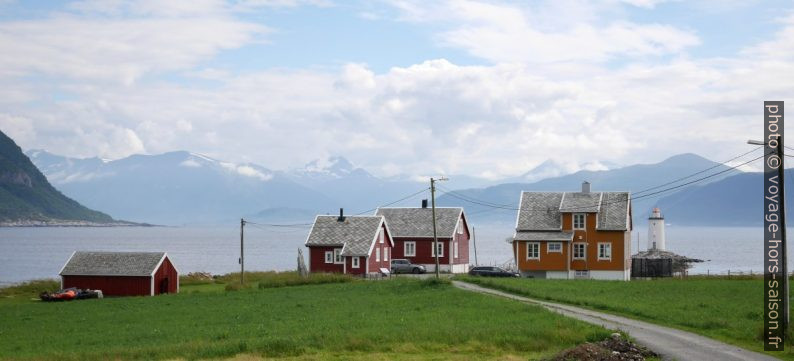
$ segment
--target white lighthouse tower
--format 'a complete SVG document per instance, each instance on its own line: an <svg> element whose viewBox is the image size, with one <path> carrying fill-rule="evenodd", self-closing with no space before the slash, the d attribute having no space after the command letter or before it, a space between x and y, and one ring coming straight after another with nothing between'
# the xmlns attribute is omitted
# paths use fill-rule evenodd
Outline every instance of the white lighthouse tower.
<svg viewBox="0 0 794 361"><path fill-rule="evenodd" d="M648 219L648 226L647 249L650 250L652 249L665 250L665 242L664 219L659 208L658 207L653 209L651 215Z"/></svg>

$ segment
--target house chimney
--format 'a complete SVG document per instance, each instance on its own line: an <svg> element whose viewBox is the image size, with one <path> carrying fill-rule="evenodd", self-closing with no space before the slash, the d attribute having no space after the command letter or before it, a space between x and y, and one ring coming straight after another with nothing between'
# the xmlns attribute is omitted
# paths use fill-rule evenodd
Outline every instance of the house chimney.
<svg viewBox="0 0 794 361"><path fill-rule="evenodd" d="M590 184L588 181L584 181L582 184L582 188L581 192L584 193L590 193Z"/></svg>
<svg viewBox="0 0 794 361"><path fill-rule="evenodd" d="M422 208L427 208L428 204L428 200L427 199L423 199L421 205L422 203Z"/></svg>
<svg viewBox="0 0 794 361"><path fill-rule="evenodd" d="M339 212L339 216L337 220L339 222L344 222L345 220L345 218L343 212L343 208L340 208Z"/></svg>

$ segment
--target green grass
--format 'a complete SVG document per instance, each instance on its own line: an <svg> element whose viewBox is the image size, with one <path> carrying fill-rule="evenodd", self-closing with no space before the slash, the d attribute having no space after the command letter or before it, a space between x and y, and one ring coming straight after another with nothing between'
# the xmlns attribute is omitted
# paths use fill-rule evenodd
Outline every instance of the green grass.
<svg viewBox="0 0 794 361"><path fill-rule="evenodd" d="M555 314L538 307L456 289L446 282L397 279L388 281L359 281L286 287L251 287L232 292L216 289L152 297L111 298L57 303L27 302L0 302L0 359L57 359L62 360L105 359L225 358L240 355L241 359L264 357L306 359L437 359L538 359L587 341L596 341L609 336L609 330ZM202 283L185 284L184 289L223 285L219 283ZM252 282L266 282L252 277Z"/></svg>
<svg viewBox="0 0 794 361"><path fill-rule="evenodd" d="M533 298L569 304L620 315L689 331L763 353L762 335L763 331L763 279L747 279L731 280L716 278L671 279L645 281L634 280L630 282L614 281L579 280L500 279L464 276L458 276L457 279ZM794 361L794 344L789 343L784 353L770 351L770 355Z"/></svg>
<svg viewBox="0 0 794 361"><path fill-rule="evenodd" d="M0 304L15 303L25 303L30 302L31 299L38 299L40 293L44 291L54 291L60 289L60 281L49 279L44 279L42 280L34 280L10 287L0 288Z"/></svg>

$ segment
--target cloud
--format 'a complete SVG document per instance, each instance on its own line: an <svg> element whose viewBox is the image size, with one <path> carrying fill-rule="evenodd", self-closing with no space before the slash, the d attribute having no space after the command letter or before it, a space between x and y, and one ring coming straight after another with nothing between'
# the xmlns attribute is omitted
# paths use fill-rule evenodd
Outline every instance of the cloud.
<svg viewBox="0 0 794 361"><path fill-rule="evenodd" d="M603 62L617 58L637 58L681 53L684 49L700 44L699 38L692 32L661 24L639 24L628 21L610 21L604 24L591 14L597 12L597 8L588 13L569 13L568 8L579 7L578 3L568 7L565 12L541 8L523 8L519 6L472 1L450 1L436 7L422 5L408 1L398 1L393 3L402 12L404 20L419 22L445 22L450 29L439 34L438 39L443 45L463 49L475 56L497 63L547 63L576 61L587 62ZM572 18L553 24L543 18L542 13L554 18Z"/></svg>
<svg viewBox="0 0 794 361"><path fill-rule="evenodd" d="M71 14L63 14L44 19L0 22L0 49L6 54L20 54L20 56L0 56L0 76L22 76L34 74L85 80L98 80L118 82L129 86L146 74L188 69L226 49L236 48L255 41L262 41L262 37L269 29L261 25L241 21L208 10L182 11L177 2L168 1L165 7L162 2L150 6L145 3L136 3L144 16L91 17ZM103 12L113 12L109 5L103 8L91 2L92 9ZM191 9L199 2L190 1Z"/></svg>
<svg viewBox="0 0 794 361"><path fill-rule="evenodd" d="M721 161L746 151L745 138L760 131L761 100L794 98L793 46L794 20L781 19L779 32L733 56L718 58L694 58L686 52L699 41L693 32L663 24L630 22L624 19L602 19L598 9L572 7L571 19L550 20L554 3L531 8L468 1L435 3L398 2L399 18L407 24L435 23L437 40L489 60L485 65L470 65L440 57L378 71L359 61L302 68L233 69L202 64L227 49L255 42L263 26L240 21L226 3L219 12L196 10L186 17L174 10L134 12L123 4L118 8L86 10L111 14L106 20L85 19L82 29L76 15L0 23L0 51L21 56L0 58L0 96L15 88L16 95L1 99L0 127L26 148L42 148L65 155L116 158L136 153L158 153L176 150L199 151L215 158L230 160L228 171L267 181L272 174L248 164L255 163L282 170L338 154L378 175L411 174L467 174L496 178L521 174L549 159L577 168L599 169L605 160L625 164L657 161L680 152L695 152ZM27 77L58 77L54 85L23 81ZM215 22L221 26L193 33L194 27ZM126 40L127 32L137 32L141 41ZM52 90L69 96L52 100ZM172 75L183 76L189 81L173 81ZM61 28L57 25L75 25L77 29Z"/></svg>

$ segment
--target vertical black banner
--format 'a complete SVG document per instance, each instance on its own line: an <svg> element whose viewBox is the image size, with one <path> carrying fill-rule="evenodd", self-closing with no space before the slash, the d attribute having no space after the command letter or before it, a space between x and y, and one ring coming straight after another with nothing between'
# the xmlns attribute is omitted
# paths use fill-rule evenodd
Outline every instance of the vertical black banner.
<svg viewBox="0 0 794 361"><path fill-rule="evenodd" d="M788 323L788 286L786 256L785 199L784 184L784 101L764 101L764 251L764 292L764 350L769 351L784 351L786 331Z"/></svg>

